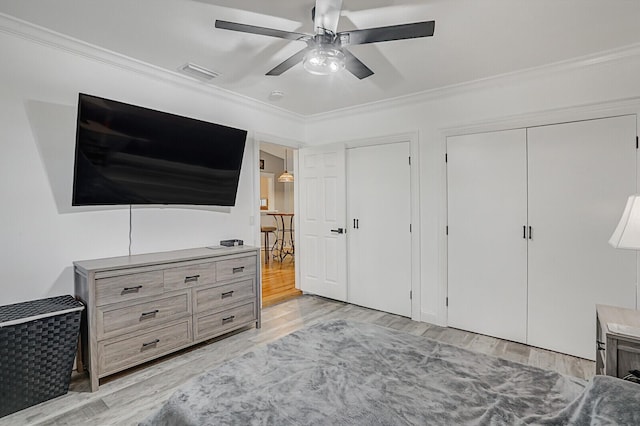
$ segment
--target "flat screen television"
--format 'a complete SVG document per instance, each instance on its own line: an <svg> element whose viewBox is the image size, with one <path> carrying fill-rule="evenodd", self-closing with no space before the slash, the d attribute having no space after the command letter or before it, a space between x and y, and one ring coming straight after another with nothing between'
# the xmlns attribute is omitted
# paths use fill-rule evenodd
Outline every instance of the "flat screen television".
<svg viewBox="0 0 640 426"><path fill-rule="evenodd" d="M233 206L235 203L247 131L123 103L79 93L72 206L144 204Z"/></svg>

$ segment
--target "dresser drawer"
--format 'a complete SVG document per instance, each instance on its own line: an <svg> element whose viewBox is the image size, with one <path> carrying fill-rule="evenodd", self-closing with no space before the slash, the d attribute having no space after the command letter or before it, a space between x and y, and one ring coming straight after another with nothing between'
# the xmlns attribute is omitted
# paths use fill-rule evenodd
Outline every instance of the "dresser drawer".
<svg viewBox="0 0 640 426"><path fill-rule="evenodd" d="M96 305L98 306L125 301L140 299L140 298L162 294L164 290L162 270L147 272L116 276L96 279L95 290L96 288Z"/></svg>
<svg viewBox="0 0 640 426"><path fill-rule="evenodd" d="M164 272L164 288L167 290L175 290L200 285L213 284L216 280L216 264L212 262L208 263L195 264L167 269Z"/></svg>
<svg viewBox="0 0 640 426"><path fill-rule="evenodd" d="M179 294L158 296L152 300L123 306L120 304L113 306L98 307L96 311L97 317L97 330L99 339L129 332L133 332L172 321L191 314L190 290L185 290Z"/></svg>
<svg viewBox="0 0 640 426"><path fill-rule="evenodd" d="M220 261L217 264L217 281L225 281L241 277L255 276L256 272L256 256L249 256L240 258Z"/></svg>
<svg viewBox="0 0 640 426"><path fill-rule="evenodd" d="M223 334L240 326L248 324L256 320L255 301L238 306L219 312L211 314L201 314L196 317L194 328L194 336L195 340L200 340L206 338L211 338Z"/></svg>
<svg viewBox="0 0 640 426"><path fill-rule="evenodd" d="M640 370L640 344L634 341L618 340L617 345L617 377L622 378L629 374L631 370Z"/></svg>
<svg viewBox="0 0 640 426"><path fill-rule="evenodd" d="M168 325L155 328L145 333L123 339L114 339L98 342L98 349L99 355L98 364L101 377L127 368L169 353L176 349L187 345L192 341L191 326L191 318L187 318L181 321Z"/></svg>
<svg viewBox="0 0 640 426"><path fill-rule="evenodd" d="M254 278L249 279L220 286L201 288L194 288L194 309L195 313L203 313L217 311L248 298L255 298L255 289Z"/></svg>

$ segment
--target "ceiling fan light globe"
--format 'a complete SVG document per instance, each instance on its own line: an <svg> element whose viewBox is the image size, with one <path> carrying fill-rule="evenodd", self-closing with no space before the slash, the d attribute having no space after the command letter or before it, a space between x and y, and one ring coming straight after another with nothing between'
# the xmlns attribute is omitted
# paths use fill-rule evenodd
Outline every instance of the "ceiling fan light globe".
<svg viewBox="0 0 640 426"><path fill-rule="evenodd" d="M303 66L309 73L319 75L328 75L340 71L345 68L345 55L341 50L331 47L318 47L309 51L305 56L303 60Z"/></svg>
<svg viewBox="0 0 640 426"><path fill-rule="evenodd" d="M313 67L318 67L322 66L323 60L323 58L316 56L312 56L314 57L310 57L309 60L310 65L315 66Z"/></svg>

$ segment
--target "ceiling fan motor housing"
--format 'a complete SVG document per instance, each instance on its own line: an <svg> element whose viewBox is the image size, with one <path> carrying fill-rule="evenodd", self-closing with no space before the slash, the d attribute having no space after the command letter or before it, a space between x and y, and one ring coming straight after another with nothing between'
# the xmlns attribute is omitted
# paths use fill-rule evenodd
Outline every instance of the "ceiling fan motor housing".
<svg viewBox="0 0 640 426"><path fill-rule="evenodd" d="M332 46L336 48L341 48L341 39L335 34L328 31L324 30L314 35L309 44L310 47L321 47Z"/></svg>

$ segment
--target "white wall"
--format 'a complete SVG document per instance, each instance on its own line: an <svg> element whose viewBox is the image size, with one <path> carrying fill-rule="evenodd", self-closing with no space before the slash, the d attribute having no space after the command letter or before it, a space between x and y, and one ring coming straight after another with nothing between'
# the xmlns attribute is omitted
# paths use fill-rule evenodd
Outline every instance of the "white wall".
<svg viewBox="0 0 640 426"><path fill-rule="evenodd" d="M441 90L396 100L315 116L308 121L306 142L310 145L377 137L415 131L419 133L421 261L421 320L446 324L446 243L445 228L446 222L445 135L492 129L508 128L605 116L619 111L636 112L640 111L640 57L636 48L597 58L587 58L583 60ZM613 101L613 105L603 104Z"/></svg>
<svg viewBox="0 0 640 426"><path fill-rule="evenodd" d="M396 100L303 119L197 83L188 84L131 61L29 29L13 27L0 19L0 50L3 54L0 70L0 197L2 201L0 233L0 304L73 292L72 260L127 255L129 243L129 212L127 207L104 209L70 208L76 106L78 91L249 130L236 207L225 209L133 208L132 253L216 244L222 238L240 238L258 245L257 213L258 151L252 136L274 135L273 140L302 141L316 144L355 140L415 132L419 135L421 262L421 318L426 321L445 323L446 248L444 230L446 224L445 135L472 129L498 129L606 115L617 109L600 103L620 102L620 110L640 112L640 56L632 49L596 58Z"/></svg>
<svg viewBox="0 0 640 426"><path fill-rule="evenodd" d="M299 117L219 91L209 86L160 73L132 61L47 34L27 34L13 35L0 21L0 51L3 55L0 70L0 171L1 224L0 229L0 305L61 294L73 294L72 260L127 255L129 248L129 207L72 208L70 203L75 141L75 126L78 92L86 93L244 129L249 130L235 208L189 208L133 207L132 253L168 250L217 244L220 239L239 238L258 245L258 200L254 199L254 187L258 181L258 159L253 137L256 132L299 140L304 140L304 124Z"/></svg>

